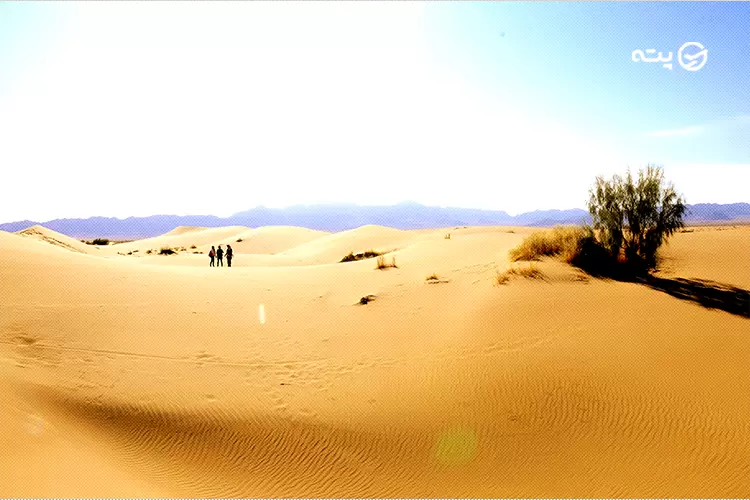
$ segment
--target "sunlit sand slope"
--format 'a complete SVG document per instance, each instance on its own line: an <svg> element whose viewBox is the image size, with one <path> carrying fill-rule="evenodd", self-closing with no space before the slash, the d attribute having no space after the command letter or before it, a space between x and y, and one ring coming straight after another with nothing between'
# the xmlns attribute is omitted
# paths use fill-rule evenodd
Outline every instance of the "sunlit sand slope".
<svg viewBox="0 0 750 500"><path fill-rule="evenodd" d="M750 289L750 225L736 226L691 227L680 233L661 250L663 275L710 280Z"/></svg>
<svg viewBox="0 0 750 500"><path fill-rule="evenodd" d="M231 244L234 251L238 254L274 254L285 251L327 235L327 232L313 230L304 228L284 226L267 226L254 229L239 235L234 241L223 241L218 243L227 244Z"/></svg>
<svg viewBox="0 0 750 500"><path fill-rule="evenodd" d="M162 248L183 248L190 249L194 246L199 247L215 244L222 243L226 240L232 242L236 240L240 235L252 230L243 226L228 226L230 227L208 228L181 227L160 236L109 246L110 253L117 253L138 252L142 254L149 250L157 252Z"/></svg>
<svg viewBox="0 0 750 500"><path fill-rule="evenodd" d="M95 255L103 255L102 247L97 245L90 245L60 233L39 225L36 225L15 233L31 240L35 240L50 244L70 251Z"/></svg>
<svg viewBox="0 0 750 500"><path fill-rule="evenodd" d="M0 421L0 496L389 497L748 497L750 489L750 319L685 300L640 284L595 280L554 261L536 263L545 280L516 279L496 286L495 273L508 267L507 251L524 237L503 227L452 230L407 232L367 226L351 232L320 236L287 252L313 265L225 267L151 265L150 260L119 256L105 260L0 231L0 381L3 403ZM712 240L732 256L690 265L690 233L680 233L672 240L672 272L688 269L716 280L732 273L716 266L741 266L743 238ZM376 271L374 259L338 264L342 252L393 248L398 268ZM164 257L190 261L192 255Z"/></svg>
<svg viewBox="0 0 750 500"><path fill-rule="evenodd" d="M106 247L106 255L125 255L137 257L144 257L148 255L157 255L162 248L169 248L185 255L203 255L200 261L207 260L206 255L212 246L217 247L231 245L235 254L250 254L267 255L279 253L309 242L330 233L303 228L284 226L271 226L252 229L240 226L212 228L181 227L157 237L113 245ZM174 264L174 259L170 262L163 259L151 263L165 263ZM185 265L185 261L178 264Z"/></svg>

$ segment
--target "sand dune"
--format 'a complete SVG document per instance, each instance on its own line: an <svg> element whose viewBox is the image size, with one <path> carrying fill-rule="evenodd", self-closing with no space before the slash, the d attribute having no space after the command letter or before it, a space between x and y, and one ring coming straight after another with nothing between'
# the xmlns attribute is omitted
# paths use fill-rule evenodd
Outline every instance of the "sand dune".
<svg viewBox="0 0 750 500"><path fill-rule="evenodd" d="M281 226L262 227L253 229L240 226L213 228L179 227L172 231L156 237L108 246L105 252L109 255L118 254L133 255L144 258L150 250L152 254L158 254L161 248L177 249L184 254L203 255L201 262L206 261L206 255L212 246L226 248L227 243L233 247L235 254L252 254L267 255L279 253L324 236L329 233L304 228ZM159 264L175 264L174 260L168 262L162 259L150 261ZM198 257L193 257L194 262L198 261ZM185 265L184 261L177 265Z"/></svg>
<svg viewBox="0 0 750 500"><path fill-rule="evenodd" d="M283 226L269 226L265 227L260 227L239 235L235 241L218 242L222 244L230 243L234 251L239 254L274 254L288 250L330 234L326 232L297 227ZM236 241L240 239L243 241Z"/></svg>
<svg viewBox="0 0 750 500"><path fill-rule="evenodd" d="M726 283L746 289L750 289L750 242L750 224L741 226L726 226L692 227L669 242L661 251L663 275L711 280Z"/></svg>
<svg viewBox="0 0 750 500"><path fill-rule="evenodd" d="M336 234L294 233L300 243L275 255L240 255L233 269L208 269L204 255L99 258L0 231L0 390L6 395L0 425L0 496L501 497L747 497L750 493L750 319L676 297L644 285L593 279L553 260L536 263L545 280L516 279L503 286L495 285L495 272L511 266L506 253L533 229L478 228L408 231L368 226ZM748 232L739 230L677 233L665 252L671 276L711 279L747 287L743 256ZM145 246L190 236L196 244L246 234L248 243L269 234L286 245L291 229L185 231L153 239ZM376 271L373 259L337 264L346 252L393 249L399 268ZM362 306L358 299L370 295L374 300Z"/></svg>
<svg viewBox="0 0 750 500"><path fill-rule="evenodd" d="M382 252L389 252L400 248L420 238L420 234L374 225L368 225L351 230L330 234L291 249L283 253L284 256L307 265L339 262L345 256L351 252L358 253L373 249Z"/></svg>
<svg viewBox="0 0 750 500"><path fill-rule="evenodd" d="M157 252L162 248L184 248L192 250L192 246L199 247L214 244L219 241L230 240L235 240L242 234L251 230L241 225L215 228L179 228L159 236L110 246L110 250L122 253L133 252L138 252L142 254L149 250Z"/></svg>
<svg viewBox="0 0 750 500"><path fill-rule="evenodd" d="M71 251L97 255L102 254L102 247L97 245L89 245L73 238L39 225L35 225L21 231L14 233L22 236L44 242Z"/></svg>
<svg viewBox="0 0 750 500"><path fill-rule="evenodd" d="M168 232L163 234L162 236L177 236L190 233L195 233L209 229L211 229L207 227L189 226L179 226Z"/></svg>

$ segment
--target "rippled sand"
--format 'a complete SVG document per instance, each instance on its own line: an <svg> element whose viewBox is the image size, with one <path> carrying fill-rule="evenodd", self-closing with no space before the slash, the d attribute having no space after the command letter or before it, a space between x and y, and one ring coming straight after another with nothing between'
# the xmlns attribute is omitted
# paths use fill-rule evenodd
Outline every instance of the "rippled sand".
<svg viewBox="0 0 750 500"><path fill-rule="evenodd" d="M595 280L555 261L537 263L545 280L516 279L503 286L495 285L495 272L509 267L507 253L531 228L470 228L414 232L369 226L332 235L296 228L181 228L159 238L90 250L42 228L27 234L0 233L0 496L395 497L748 497L750 493L750 320L746 317L640 284ZM709 280L740 291L750 289L750 228L713 227L677 234L664 252L663 279ZM200 251L217 243L238 245L233 269L208 267L206 255L184 252L176 256L144 256L145 249L179 244ZM394 252L398 269L375 270L375 259L339 264L344 254L372 249ZM363 306L359 298L370 295L374 299Z"/></svg>

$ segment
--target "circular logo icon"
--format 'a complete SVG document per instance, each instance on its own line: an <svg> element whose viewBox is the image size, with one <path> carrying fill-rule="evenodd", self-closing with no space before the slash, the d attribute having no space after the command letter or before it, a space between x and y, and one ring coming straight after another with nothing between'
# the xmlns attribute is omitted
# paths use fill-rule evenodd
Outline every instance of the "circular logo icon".
<svg viewBox="0 0 750 500"><path fill-rule="evenodd" d="M678 52L678 62L685 70L692 71L697 71L705 65L707 60L707 50L701 43L695 42L687 42L681 46Z"/></svg>

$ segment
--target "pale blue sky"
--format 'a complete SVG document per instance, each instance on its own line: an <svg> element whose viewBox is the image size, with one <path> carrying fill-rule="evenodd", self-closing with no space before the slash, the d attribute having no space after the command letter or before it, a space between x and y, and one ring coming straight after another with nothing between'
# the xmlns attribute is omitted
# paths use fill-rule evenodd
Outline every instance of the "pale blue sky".
<svg viewBox="0 0 750 500"><path fill-rule="evenodd" d="M21 219L46 220L63 217L151 215L157 213L227 215L259 205L277 207L303 203L350 202L381 205L410 199L427 204L499 209L514 213L537 209L583 207L593 178L659 162L690 203L749 201L750 156L750 3L626 3L478 2L402 3L80 2L0 3L0 155L5 187L0 207L2 222ZM709 49L705 67L691 73L677 63L678 48L694 40ZM657 62L634 62L630 55L637 49L673 54L671 71Z"/></svg>

